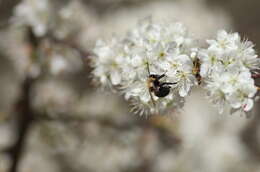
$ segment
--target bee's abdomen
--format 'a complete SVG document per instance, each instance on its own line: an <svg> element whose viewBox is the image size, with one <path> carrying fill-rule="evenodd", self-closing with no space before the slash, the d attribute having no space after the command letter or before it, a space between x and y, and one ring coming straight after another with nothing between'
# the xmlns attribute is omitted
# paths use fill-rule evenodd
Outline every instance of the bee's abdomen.
<svg viewBox="0 0 260 172"><path fill-rule="evenodd" d="M164 97L168 95L170 91L170 88L168 87L158 87L160 88L153 93L158 97Z"/></svg>

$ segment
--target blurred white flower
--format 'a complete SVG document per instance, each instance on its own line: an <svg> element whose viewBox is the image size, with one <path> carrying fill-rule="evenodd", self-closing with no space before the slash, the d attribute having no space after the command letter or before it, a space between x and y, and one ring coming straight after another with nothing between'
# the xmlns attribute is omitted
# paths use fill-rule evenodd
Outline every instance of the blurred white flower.
<svg viewBox="0 0 260 172"><path fill-rule="evenodd" d="M46 112L50 115L54 115L52 116L63 114L67 115L68 114L72 111L75 105L76 99L77 101L77 96L74 90L67 84L60 81L46 80L48 81L44 80L37 83L36 83L33 89L32 94L32 106L40 112Z"/></svg>
<svg viewBox="0 0 260 172"><path fill-rule="evenodd" d="M45 46L40 54L39 59L42 64L46 64L47 65L43 67L53 75L68 74L78 72L83 66L81 58L79 53L76 51L66 46L51 44L47 43L43 46ZM48 53L48 57L46 57L46 52Z"/></svg>
<svg viewBox="0 0 260 172"><path fill-rule="evenodd" d="M62 72L63 71L67 68L69 64L68 63L64 58L65 57L63 57L59 55L55 55L57 56L53 56L50 63L50 72L55 75Z"/></svg>
<svg viewBox="0 0 260 172"><path fill-rule="evenodd" d="M15 14L14 18L15 22L20 24L22 25L26 25L31 26L36 36L42 36L47 32L48 28L49 23L50 24L49 20L52 13L51 11L52 9L49 3L49 0L24 0L19 4L17 5L14 12L15 12Z"/></svg>
<svg viewBox="0 0 260 172"><path fill-rule="evenodd" d="M68 39L78 37L83 32L87 32L89 31L90 23L93 24L93 21L89 21L92 16L90 16L91 12L92 11L85 8L87 7L83 5L81 1L68 1L70 2L64 4L57 12L57 17L54 24L55 25L55 29L51 30L57 38L62 39Z"/></svg>

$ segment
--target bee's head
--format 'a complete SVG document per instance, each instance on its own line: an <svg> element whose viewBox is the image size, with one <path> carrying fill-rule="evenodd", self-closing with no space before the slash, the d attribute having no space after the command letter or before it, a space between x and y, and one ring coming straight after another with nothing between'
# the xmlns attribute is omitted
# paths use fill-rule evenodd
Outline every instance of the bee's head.
<svg viewBox="0 0 260 172"><path fill-rule="evenodd" d="M153 78L155 79L159 76L155 74L151 74L150 73L149 78Z"/></svg>
<svg viewBox="0 0 260 172"><path fill-rule="evenodd" d="M156 80L158 80L162 77L160 75L152 74L151 75L150 73L149 78Z"/></svg>

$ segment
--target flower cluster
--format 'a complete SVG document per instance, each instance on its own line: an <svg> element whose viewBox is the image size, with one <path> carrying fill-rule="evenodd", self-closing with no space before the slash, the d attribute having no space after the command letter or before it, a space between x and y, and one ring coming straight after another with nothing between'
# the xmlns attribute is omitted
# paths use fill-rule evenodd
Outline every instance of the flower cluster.
<svg viewBox="0 0 260 172"><path fill-rule="evenodd" d="M117 86L120 91L124 93L126 99L134 100L134 110L143 114L151 112L155 113L158 110L163 110L170 106L177 107L182 107L183 103L183 98L188 95L192 86L197 82L192 72L193 66L193 62L190 55L192 53L191 48L193 44L193 40L189 37L185 27L180 23L174 23L168 24L164 23L156 24L152 22L151 17L139 22L138 27L128 32L128 34L122 39L117 39L115 38L108 42L102 41L98 41L94 50L94 53L98 56L93 61L94 70L93 73L103 85ZM165 76L160 80L164 82L177 83L172 86L172 91L166 96L162 98L157 97L149 90L147 81L150 74L154 74L158 75L165 74Z"/></svg>
<svg viewBox="0 0 260 172"><path fill-rule="evenodd" d="M195 42L189 35L185 27L180 23L153 23L150 18L140 21L136 28L129 31L122 39L114 38L109 41L97 41L94 51L96 57L92 60L94 77L104 86L108 86L114 88L123 93L126 99L133 101L134 110L141 114L156 113L171 107L177 109L182 107L186 96L190 93L191 88L202 81L202 86L208 90L208 94L210 98L215 104L219 105L220 111L222 113L224 105L229 105L234 109L241 109L248 112L253 106L253 97L255 96L257 89L251 76L251 70L259 68L259 61L250 41L241 41L239 34L229 34L224 31L220 31L216 40L208 40L209 46L207 49L199 49ZM150 79L151 74L164 76L159 81L159 83L165 83L170 90L169 94L161 97L156 95L156 89L160 92L160 86L155 88L156 84Z"/></svg>
<svg viewBox="0 0 260 172"><path fill-rule="evenodd" d="M253 99L257 91L257 87L255 86L253 78L251 76L251 71L259 68L260 62L255 53L252 42L248 41L243 41L238 33L228 33L223 30L218 32L216 40L208 40L209 47L206 49L202 49L198 54L199 59L200 57L201 65L200 74L205 82L205 87L212 102L219 107L219 111L222 112L226 106L232 108L232 110L239 110L248 111L252 109L253 105Z"/></svg>

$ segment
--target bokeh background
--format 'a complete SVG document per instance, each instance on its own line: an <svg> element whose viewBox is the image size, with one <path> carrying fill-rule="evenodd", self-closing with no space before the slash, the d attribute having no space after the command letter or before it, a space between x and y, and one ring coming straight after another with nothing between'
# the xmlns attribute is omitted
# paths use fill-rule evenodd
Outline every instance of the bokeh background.
<svg viewBox="0 0 260 172"><path fill-rule="evenodd" d="M220 115L205 98L205 91L195 88L189 97L183 111L165 116L139 116L130 113L128 103L124 101L122 97L112 92L104 92L91 82L91 69L89 65L92 49L97 39L123 34L135 25L138 20L147 16L152 16L157 20L166 20L171 19L182 22L187 26L194 37L201 40L201 45L205 44L203 40L213 38L219 29L239 32L242 36L254 42L258 51L260 44L260 0L114 0L0 0L0 135L0 172L111 172L260 172L260 124L259 103L257 103L250 117L242 116L238 114L231 115L227 113Z"/></svg>

